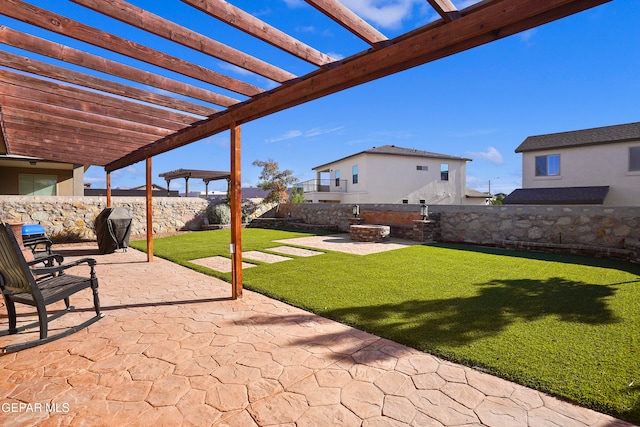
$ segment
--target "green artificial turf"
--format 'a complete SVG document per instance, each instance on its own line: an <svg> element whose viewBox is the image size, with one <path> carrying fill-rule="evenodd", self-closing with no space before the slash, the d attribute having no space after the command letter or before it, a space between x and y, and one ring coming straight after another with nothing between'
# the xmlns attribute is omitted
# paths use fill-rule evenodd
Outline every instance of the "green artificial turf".
<svg viewBox="0 0 640 427"><path fill-rule="evenodd" d="M635 423L640 423L640 265L581 257L549 255L454 245L417 245L412 247L365 256L328 252L323 255L264 265L242 271L245 287L363 330L567 399ZM190 259L219 255L228 256L229 231L194 233L154 240L154 254L230 281L230 274L220 273L189 263ZM263 250L280 245L271 240L298 237L305 234L271 230L249 229L243 231L243 251ZM145 242L132 242L132 246L144 249Z"/></svg>

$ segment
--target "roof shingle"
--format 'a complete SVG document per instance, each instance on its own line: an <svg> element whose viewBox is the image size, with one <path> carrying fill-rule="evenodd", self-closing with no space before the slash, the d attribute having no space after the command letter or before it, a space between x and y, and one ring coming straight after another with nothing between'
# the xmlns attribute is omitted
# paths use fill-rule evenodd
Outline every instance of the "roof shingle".
<svg viewBox="0 0 640 427"><path fill-rule="evenodd" d="M640 122L632 123L573 131L527 137L515 150L516 153L531 151L537 151L558 148L564 148L602 144L617 143L635 140L640 140Z"/></svg>

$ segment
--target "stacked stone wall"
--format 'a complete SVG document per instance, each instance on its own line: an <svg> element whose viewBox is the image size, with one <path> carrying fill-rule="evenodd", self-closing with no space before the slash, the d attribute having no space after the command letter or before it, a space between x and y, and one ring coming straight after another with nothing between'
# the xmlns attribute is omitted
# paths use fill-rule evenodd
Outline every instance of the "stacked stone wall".
<svg viewBox="0 0 640 427"><path fill-rule="evenodd" d="M45 229L46 233L56 241L78 241L95 240L95 219L106 206L106 197L0 196L0 220L41 224ZM158 197L153 199L153 233L159 235L168 234L186 230L199 230L204 222L208 201L197 198L178 198ZM132 236L146 236L146 199L142 197L112 197L112 207L125 207L132 217Z"/></svg>
<svg viewBox="0 0 640 427"><path fill-rule="evenodd" d="M471 206L436 205L429 207L429 218L437 224L438 230L434 232L439 241L467 243L487 245L500 245L504 240L542 244L580 245L613 248L625 248L625 241L631 239L640 240L640 207L580 206L545 206L537 205L525 206L505 205ZM352 215L352 205L336 204L285 204L279 206L275 216L301 218L305 223L332 226L344 232L349 232L349 219ZM361 204L360 209L361 217L366 218L365 223L388 225L395 225L384 221L392 219L396 226L399 218L404 218L408 221L420 212L420 205L370 204Z"/></svg>

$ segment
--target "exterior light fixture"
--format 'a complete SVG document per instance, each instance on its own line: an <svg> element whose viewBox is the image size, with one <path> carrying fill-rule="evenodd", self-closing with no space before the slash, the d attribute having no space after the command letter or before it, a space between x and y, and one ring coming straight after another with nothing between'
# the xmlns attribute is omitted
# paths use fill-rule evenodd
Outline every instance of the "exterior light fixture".
<svg viewBox="0 0 640 427"><path fill-rule="evenodd" d="M420 208L420 213L422 217L422 220L425 221L428 219L428 207L426 204L422 204Z"/></svg>
<svg viewBox="0 0 640 427"><path fill-rule="evenodd" d="M353 215L354 217L358 217L360 213L360 209L359 205L355 204L357 205L353 205L352 210Z"/></svg>

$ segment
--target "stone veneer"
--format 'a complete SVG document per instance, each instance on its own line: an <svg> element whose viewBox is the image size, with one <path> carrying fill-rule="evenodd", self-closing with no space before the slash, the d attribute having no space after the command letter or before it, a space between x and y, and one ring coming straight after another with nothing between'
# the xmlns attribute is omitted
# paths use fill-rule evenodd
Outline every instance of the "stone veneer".
<svg viewBox="0 0 640 427"><path fill-rule="evenodd" d="M99 213L106 207L106 197L22 196L0 196L0 220L41 224L54 241L78 241L95 239L94 222ZM154 197L153 202L153 232L160 235L183 230L199 230L203 223L208 202L198 198L180 198ZM144 236L146 232L146 199L142 197L112 197L112 207L125 207L132 215L132 236Z"/></svg>
<svg viewBox="0 0 640 427"><path fill-rule="evenodd" d="M531 244L531 249L548 245L576 245L603 248L629 248L629 242L640 240L640 207L507 205L471 206L436 205L429 207L431 224L423 225L425 240L491 245L503 245L505 241ZM95 240L94 219L106 206L106 197L64 197L0 196L0 220L42 224L49 235L58 240ZM153 234L164 234L184 230L198 230L202 226L207 205L207 200L195 198L161 198L153 198L154 216L153 221ZM353 205L339 204L281 204L264 215L274 218L292 218L310 227L348 232ZM392 236L403 231L416 234L415 221L419 216L420 206L399 204L361 204L360 208L361 216L370 224L390 225ZM113 197L113 205L127 208L133 216L132 235L143 236L146 232L146 202L144 198L131 197Z"/></svg>
<svg viewBox="0 0 640 427"><path fill-rule="evenodd" d="M506 240L510 241L621 248L625 247L625 240L640 240L640 207L580 206L505 205L471 206L435 205L429 207L429 218L436 222L439 229L435 232L439 241L494 245ZM307 224L316 224L335 227L341 231L348 232L352 205L335 204L287 204L279 206L276 216L299 218ZM401 225L410 225L411 212L418 216L420 209L420 205L368 204L361 204L360 209L361 216L368 219L365 223L393 225L394 220L402 221Z"/></svg>

